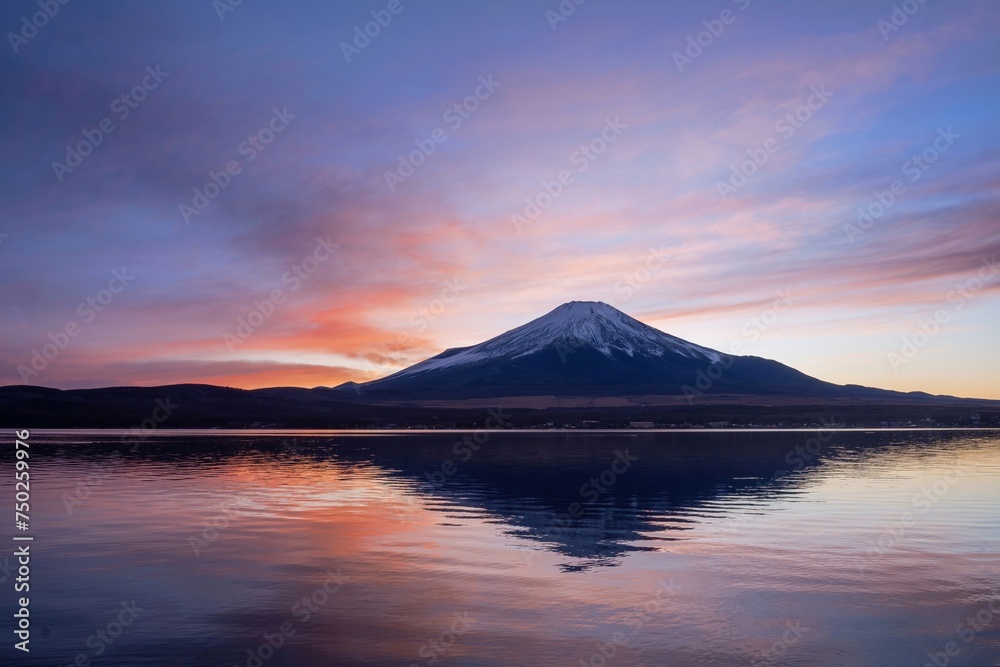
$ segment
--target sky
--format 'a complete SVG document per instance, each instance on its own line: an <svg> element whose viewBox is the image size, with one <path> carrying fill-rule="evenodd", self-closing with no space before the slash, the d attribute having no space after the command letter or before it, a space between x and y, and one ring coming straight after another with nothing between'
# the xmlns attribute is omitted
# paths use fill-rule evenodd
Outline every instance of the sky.
<svg viewBox="0 0 1000 667"><path fill-rule="evenodd" d="M380 377L451 347L479 343L572 300L604 301L661 330L710 348L775 359L827 381L1000 400L1000 257L1000 5L994 2L686 2L377 0L373 2L58 2L16 0L0 5L0 134L0 383L70 388L200 382L237 387L328 386Z"/></svg>

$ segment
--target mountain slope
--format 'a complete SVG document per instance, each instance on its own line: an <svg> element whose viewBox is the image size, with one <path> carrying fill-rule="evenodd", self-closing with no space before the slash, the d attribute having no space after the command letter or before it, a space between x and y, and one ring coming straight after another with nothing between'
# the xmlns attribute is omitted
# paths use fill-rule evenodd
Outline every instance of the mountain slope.
<svg viewBox="0 0 1000 667"><path fill-rule="evenodd" d="M677 338L647 325L602 302L569 302L530 322L477 345L448 350L387 377L367 383L342 385L339 389L364 398L379 400L461 399L509 396L616 396L650 394L678 395L723 394L786 395L825 397L856 397L871 394L888 397L902 394L860 387L844 387L824 382L775 361L751 356L732 356Z"/></svg>

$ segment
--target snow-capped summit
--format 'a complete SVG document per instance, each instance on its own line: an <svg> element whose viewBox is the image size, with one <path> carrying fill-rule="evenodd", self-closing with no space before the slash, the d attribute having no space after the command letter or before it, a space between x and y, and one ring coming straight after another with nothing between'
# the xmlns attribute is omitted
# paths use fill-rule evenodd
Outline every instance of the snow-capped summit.
<svg viewBox="0 0 1000 667"><path fill-rule="evenodd" d="M602 302L572 301L561 305L541 317L477 345L450 349L385 378L348 387L354 395L396 400L451 399L510 396L568 396L683 395L707 391L736 394L828 394L835 387L779 363L755 357L730 356L659 331Z"/></svg>
<svg viewBox="0 0 1000 667"><path fill-rule="evenodd" d="M675 352L689 357L706 359L711 362L718 361L722 356L719 352L693 344L655 329L600 301L572 301L562 305L545 315L496 339L507 338L511 343L533 348L525 353L541 349L553 340L569 341L575 345L589 345L609 356L616 350L630 354L649 354L660 357L664 352Z"/></svg>
<svg viewBox="0 0 1000 667"><path fill-rule="evenodd" d="M723 357L719 352L676 338L647 325L600 301L572 301L563 304L542 316L485 342L471 347L451 349L399 372L391 377L403 377L445 368L477 363L489 360L516 359L550 348L563 352L561 356L582 348L591 348L610 358L616 351L632 357L639 355L661 357L666 353L674 353L709 363L718 361Z"/></svg>

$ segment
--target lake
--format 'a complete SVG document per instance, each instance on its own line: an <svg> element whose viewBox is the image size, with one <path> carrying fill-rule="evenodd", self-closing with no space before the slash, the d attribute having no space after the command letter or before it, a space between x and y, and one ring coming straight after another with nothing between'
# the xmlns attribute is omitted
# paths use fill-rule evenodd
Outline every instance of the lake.
<svg viewBox="0 0 1000 667"><path fill-rule="evenodd" d="M160 430L131 441L120 431L31 432L30 654L15 650L10 620L17 609L13 546L0 555L0 609L7 621L0 661L5 665L424 666L721 666L806 665L813 666L1000 665L1000 433L989 431L573 431L285 432ZM8 431L1 497L14 504L13 435ZM8 545L15 534L13 519L5 527Z"/></svg>

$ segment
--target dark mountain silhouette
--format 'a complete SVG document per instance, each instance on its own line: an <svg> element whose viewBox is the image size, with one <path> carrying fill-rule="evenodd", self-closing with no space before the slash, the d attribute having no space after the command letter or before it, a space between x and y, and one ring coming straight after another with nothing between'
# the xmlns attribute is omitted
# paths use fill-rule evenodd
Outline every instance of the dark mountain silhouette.
<svg viewBox="0 0 1000 667"><path fill-rule="evenodd" d="M772 360L751 356L732 356L670 336L600 302L570 302L535 320L478 345L448 350L385 378L366 383L314 388L280 387L250 390L194 384L66 390L20 385L0 387L0 426L15 428L214 428L361 428L382 427L481 428L486 422L486 408L502 407L510 413L510 426L541 426L624 427L633 421L702 425L725 421L738 425L818 425L822 417L857 427L899 424L983 426L1000 424L1000 402L830 384Z"/></svg>

